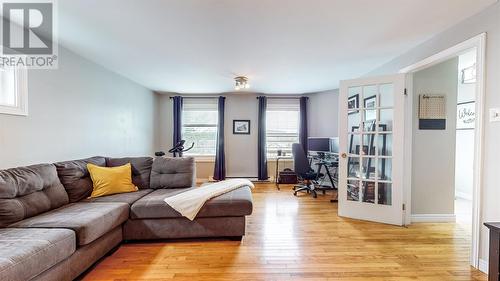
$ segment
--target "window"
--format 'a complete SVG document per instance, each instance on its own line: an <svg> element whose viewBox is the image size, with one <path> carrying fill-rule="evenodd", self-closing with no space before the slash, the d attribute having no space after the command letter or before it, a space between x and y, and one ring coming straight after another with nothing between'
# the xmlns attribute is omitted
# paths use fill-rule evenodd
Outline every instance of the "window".
<svg viewBox="0 0 500 281"><path fill-rule="evenodd" d="M216 143L218 119L218 110L217 99L209 98L184 98L183 103L182 124L182 137L186 142L186 147L189 147L194 141L195 145L194 148L186 153L186 155L207 156L214 156L216 152Z"/></svg>
<svg viewBox="0 0 500 281"><path fill-rule="evenodd" d="M0 68L0 114L27 115L27 90L26 69L8 69Z"/></svg>
<svg viewBox="0 0 500 281"><path fill-rule="evenodd" d="M292 143L299 143L299 131L300 109L299 99L276 99L268 98L266 116L266 136L267 154L268 158L273 158L277 156L277 151L280 150L288 155L291 155L292 149Z"/></svg>

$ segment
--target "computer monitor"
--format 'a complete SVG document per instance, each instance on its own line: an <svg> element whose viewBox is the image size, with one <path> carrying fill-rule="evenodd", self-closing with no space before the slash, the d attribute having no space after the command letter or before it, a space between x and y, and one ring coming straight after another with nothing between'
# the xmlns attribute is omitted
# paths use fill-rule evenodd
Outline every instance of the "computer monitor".
<svg viewBox="0 0 500 281"><path fill-rule="evenodd" d="M330 138L325 138L312 137L308 138L308 151L325 152L329 152L330 150Z"/></svg>

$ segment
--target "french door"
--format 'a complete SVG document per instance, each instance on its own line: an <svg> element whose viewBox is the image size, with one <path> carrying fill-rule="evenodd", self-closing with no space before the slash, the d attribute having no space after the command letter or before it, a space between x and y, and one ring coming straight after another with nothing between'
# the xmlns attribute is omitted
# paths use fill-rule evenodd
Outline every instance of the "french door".
<svg viewBox="0 0 500 281"><path fill-rule="evenodd" d="M339 132L340 151L339 170L339 216L378 222L397 225L402 225L404 221L403 216L403 180L404 128L405 124L404 105L405 74L341 81L340 85L339 108Z"/></svg>

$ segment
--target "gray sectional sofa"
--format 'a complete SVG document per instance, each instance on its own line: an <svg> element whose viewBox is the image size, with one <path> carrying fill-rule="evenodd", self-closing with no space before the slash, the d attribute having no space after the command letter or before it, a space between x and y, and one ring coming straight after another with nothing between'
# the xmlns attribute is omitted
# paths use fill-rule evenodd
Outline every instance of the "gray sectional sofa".
<svg viewBox="0 0 500 281"><path fill-rule="evenodd" d="M191 221L183 217L164 202L164 198L195 188L195 164L193 158L173 158L161 157L154 159L149 157L119 158L92 157L87 159L22 167L0 171L0 280L73 280L101 258L126 240L220 237L227 237L239 239L245 234L245 216L252 214L252 195L249 187L243 187L207 201L195 220ZM88 199L92 191L92 182L86 167L87 163L111 167L131 163L134 183L140 191Z"/></svg>

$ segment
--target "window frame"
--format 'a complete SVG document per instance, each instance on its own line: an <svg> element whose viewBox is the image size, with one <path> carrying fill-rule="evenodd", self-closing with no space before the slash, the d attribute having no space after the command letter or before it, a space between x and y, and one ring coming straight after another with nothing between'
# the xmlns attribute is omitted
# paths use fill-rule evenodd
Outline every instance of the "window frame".
<svg viewBox="0 0 500 281"><path fill-rule="evenodd" d="M268 98L268 102L266 110L266 123L268 122L267 118L269 118L269 116L268 111L272 111L274 110L269 110L269 101L274 99L275 100L287 100L297 102L296 106L297 106L298 119L297 120L297 131L296 135L297 139L297 143L300 139L300 103L298 99L299 98ZM269 154L269 144L268 137L269 139L268 131L269 129L267 125L266 128L266 159L269 160L276 160L278 156L276 155L278 154L270 155ZM289 153L284 157L292 157L291 150L291 146L290 149L290 153ZM295 137L295 133L293 136L285 136L285 134L282 134L284 135L280 137Z"/></svg>
<svg viewBox="0 0 500 281"><path fill-rule="evenodd" d="M214 153L209 155L205 154L196 154L187 152L183 155L193 157L195 158L195 162L201 162L199 163L208 162L213 162L215 161L217 145L214 148ZM214 124L202 123L191 123L186 125L182 119L181 130L181 132L184 131L184 128L214 128L218 131L218 123ZM182 110L182 114L184 117L185 110L184 106ZM199 99L197 98L183 97L185 98L183 99ZM213 98L198 98L201 99L205 99L210 100ZM215 110L218 115L218 109L216 106ZM181 133L181 138L184 139L183 133ZM187 145L188 147L192 144L188 143ZM217 141L217 134L216 137L215 141Z"/></svg>
<svg viewBox="0 0 500 281"><path fill-rule="evenodd" d="M24 116L28 116L28 87L27 72L27 68L7 68L7 70L13 70L15 79L15 90L16 106L0 105L0 114L13 115Z"/></svg>

